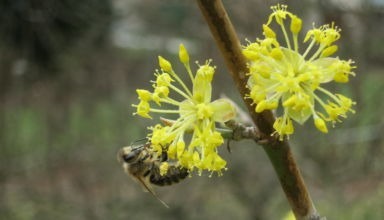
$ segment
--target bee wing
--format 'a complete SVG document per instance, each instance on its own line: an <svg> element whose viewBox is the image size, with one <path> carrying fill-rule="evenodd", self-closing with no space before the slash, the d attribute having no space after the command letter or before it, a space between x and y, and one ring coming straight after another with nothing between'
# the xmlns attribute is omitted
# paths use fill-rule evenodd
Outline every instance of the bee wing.
<svg viewBox="0 0 384 220"><path fill-rule="evenodd" d="M132 176L135 180L136 181L142 186L144 192L151 192L149 193L154 194L153 192L154 192L153 188L149 182L148 179L147 179L143 177L136 176Z"/></svg>
<svg viewBox="0 0 384 220"><path fill-rule="evenodd" d="M156 195L153 189L150 184L150 183L147 182L149 181L143 178L139 177L137 179L144 188L144 190L148 192L159 201L167 208L169 208L169 206L162 200Z"/></svg>

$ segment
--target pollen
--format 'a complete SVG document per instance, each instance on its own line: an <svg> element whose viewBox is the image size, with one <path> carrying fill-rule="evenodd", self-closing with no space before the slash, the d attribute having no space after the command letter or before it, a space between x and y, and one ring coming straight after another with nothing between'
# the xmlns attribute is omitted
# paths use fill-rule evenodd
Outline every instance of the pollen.
<svg viewBox="0 0 384 220"><path fill-rule="evenodd" d="M169 167L169 163L165 162L162 162L160 165L159 170L160 168L160 175L163 176L167 174Z"/></svg>

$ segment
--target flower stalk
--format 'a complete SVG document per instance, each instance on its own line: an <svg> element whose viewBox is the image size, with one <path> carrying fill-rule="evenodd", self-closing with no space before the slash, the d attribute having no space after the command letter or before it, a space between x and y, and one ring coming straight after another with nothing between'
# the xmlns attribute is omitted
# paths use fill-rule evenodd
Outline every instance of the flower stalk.
<svg viewBox="0 0 384 220"><path fill-rule="evenodd" d="M273 126L275 119L271 111L267 110L259 112L255 112L255 107L251 99L245 98L250 92L247 86L247 78L246 74L249 72L245 58L242 52L239 40L223 5L220 0L197 0L200 9L223 56L230 73L249 111L251 117L254 123L262 134L269 137L273 134L274 130ZM262 145L270 160L274 168L279 180L296 218L300 220L305 219L321 219L312 201L298 167L294 159L288 142L284 139L277 138L273 141L268 141L266 144ZM294 31L301 25L299 21L293 28ZM266 34L273 35L273 33L266 29ZM295 41L293 48L297 47Z"/></svg>

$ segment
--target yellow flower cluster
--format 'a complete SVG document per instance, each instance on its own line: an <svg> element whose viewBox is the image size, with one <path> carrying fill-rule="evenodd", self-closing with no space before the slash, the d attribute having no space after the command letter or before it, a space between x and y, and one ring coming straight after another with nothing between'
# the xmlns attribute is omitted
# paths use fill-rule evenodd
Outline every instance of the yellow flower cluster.
<svg viewBox="0 0 384 220"><path fill-rule="evenodd" d="M212 91L211 84L216 67L211 66L209 61L199 67L195 74L193 74L189 64L189 56L187 51L183 45L180 45L179 58L186 70L192 83L192 92L174 71L170 62L159 55L159 63L161 70L155 73L156 79L153 83L153 92L146 90L138 89L137 93L140 101L138 105L132 105L137 108L136 114L146 118L151 118L149 112L178 115L176 119L162 119L168 122L163 125L158 124L151 128L150 141L155 152L167 152L169 159L178 161L179 164L191 171L195 169L200 173L204 170L220 172L226 165L226 161L221 158L218 154L217 147L221 145L224 141L222 136L216 129L215 123L227 121L235 117L235 109L230 102L224 99L218 99L211 102L211 95ZM169 96L172 92L182 100L180 101ZM166 173L167 166L165 164L162 168L162 173ZM167 106L176 106L171 109L165 108L163 104ZM152 103L157 105L158 108L150 107Z"/></svg>
<svg viewBox="0 0 384 220"><path fill-rule="evenodd" d="M320 86L331 81L342 83L348 82L350 75L355 75L353 71L353 60L342 60L337 57L331 57L339 48L333 43L340 38L340 29L332 24L309 30L304 37L304 42L308 45L305 49L299 50L298 36L302 28L302 20L287 10L287 6L283 5L271 6L272 12L263 28L264 39L258 39L254 42L250 42L243 48L243 53L247 59L250 70L248 84L250 91L249 96L256 104L255 112L278 109L281 105L283 110L282 116L278 116L273 126L281 139L293 133L294 129L292 120L302 124L311 116L317 129L324 133L328 132L326 122L339 122L341 118L345 118L348 111L355 112L350 108L356 103L341 94L334 94ZM284 46L279 43L276 32L271 28L276 26L280 28L285 40ZM289 29L285 26L289 25Z"/></svg>

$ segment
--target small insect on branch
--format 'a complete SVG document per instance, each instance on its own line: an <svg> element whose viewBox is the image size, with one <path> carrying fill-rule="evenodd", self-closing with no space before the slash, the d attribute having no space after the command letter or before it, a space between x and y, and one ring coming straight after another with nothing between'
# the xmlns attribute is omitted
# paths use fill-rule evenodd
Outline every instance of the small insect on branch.
<svg viewBox="0 0 384 220"><path fill-rule="evenodd" d="M227 138L227 145L228 153L229 151L231 154L230 143L231 140L238 141L245 139L250 139L261 145L266 145L275 140L273 137L266 135L262 133L254 126L245 126L245 125L234 120L230 120L224 123L229 128L231 129L228 130L224 129L220 130L221 133L226 140Z"/></svg>

